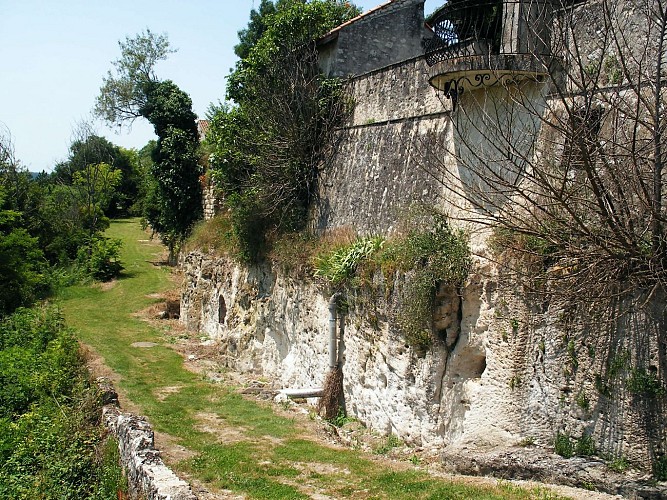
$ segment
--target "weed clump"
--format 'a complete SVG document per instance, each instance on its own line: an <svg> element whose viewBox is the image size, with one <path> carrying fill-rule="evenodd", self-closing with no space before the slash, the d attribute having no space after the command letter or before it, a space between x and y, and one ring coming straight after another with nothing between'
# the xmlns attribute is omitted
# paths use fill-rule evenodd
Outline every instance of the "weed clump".
<svg viewBox="0 0 667 500"><path fill-rule="evenodd" d="M380 271L384 279L385 295L388 299L392 292L396 299L394 319L407 344L414 348L418 354L423 354L431 347L433 334L433 311L437 288L445 284L459 291L466 280L472 265L467 236L463 231L453 229L445 215L435 211L430 211L409 223L412 228L404 234L387 240L378 236L360 238L320 252L314 259L315 276L322 278L335 289L358 291L365 287L370 289L377 288L369 277ZM373 289L374 294L378 296L378 290Z"/></svg>
<svg viewBox="0 0 667 500"><path fill-rule="evenodd" d="M387 245L379 257L380 265L385 277L401 272L405 277L400 306L396 315L397 323L409 345L424 353L432 344L432 326L434 301L437 287L443 284L449 285L459 291L468 277L472 264L467 236L463 231L453 229L444 215L437 212L431 212L421 224L414 224L414 227L427 227L427 230L413 229L403 237L394 240Z"/></svg>

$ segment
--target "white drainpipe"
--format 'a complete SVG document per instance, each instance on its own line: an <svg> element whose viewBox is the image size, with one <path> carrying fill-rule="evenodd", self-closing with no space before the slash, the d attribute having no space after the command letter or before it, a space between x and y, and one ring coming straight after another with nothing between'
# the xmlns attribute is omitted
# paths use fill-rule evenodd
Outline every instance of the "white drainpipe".
<svg viewBox="0 0 667 500"><path fill-rule="evenodd" d="M328 307L329 311L329 368L334 370L338 365L338 359L337 326L337 303L340 293L336 293L331 296Z"/></svg>
<svg viewBox="0 0 667 500"><path fill-rule="evenodd" d="M338 353L337 330L337 302L340 296L340 293L335 293L330 298L328 307L329 311L329 368L332 370L338 366ZM297 389L289 388L278 391L280 394L289 398L302 398L321 397L323 392L323 388L307 389Z"/></svg>

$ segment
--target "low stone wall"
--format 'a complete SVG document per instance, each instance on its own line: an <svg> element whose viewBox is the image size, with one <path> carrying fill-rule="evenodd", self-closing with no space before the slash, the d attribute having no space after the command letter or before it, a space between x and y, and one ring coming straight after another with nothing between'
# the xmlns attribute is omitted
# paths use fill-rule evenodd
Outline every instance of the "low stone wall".
<svg viewBox="0 0 667 500"><path fill-rule="evenodd" d="M197 497L186 482L177 477L174 472L165 465L160 456L160 452L154 448L154 434L150 425L145 418L122 412L118 406L117 396L107 381L99 381L103 391L103 401L107 403L103 409L103 419L106 425L118 440L121 459L121 463L127 475L130 494L133 498L139 497L148 500L197 500Z"/></svg>

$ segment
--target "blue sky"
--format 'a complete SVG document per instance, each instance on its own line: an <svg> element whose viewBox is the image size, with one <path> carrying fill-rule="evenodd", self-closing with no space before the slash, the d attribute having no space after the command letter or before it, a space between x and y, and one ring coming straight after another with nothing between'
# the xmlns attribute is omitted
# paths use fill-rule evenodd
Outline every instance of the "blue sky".
<svg viewBox="0 0 667 500"><path fill-rule="evenodd" d="M117 42L148 28L155 33L167 33L172 46L179 50L155 68L159 78L172 80L191 96L195 113L203 117L209 104L224 98L225 78L237 60L232 50L237 41L237 32L248 24L250 10L259 5L259 0L192 0L188 2L173 0L0 0L0 128L8 129L13 139L17 158L32 171L51 170L57 161L65 159L75 125L84 120L91 120L90 112L104 76L120 53ZM153 136L151 126L138 119L129 131L124 129L119 133L96 122L98 133L119 146L140 148ZM356 0L355 4L366 11L385 0ZM427 14L436 7L438 2L426 1Z"/></svg>

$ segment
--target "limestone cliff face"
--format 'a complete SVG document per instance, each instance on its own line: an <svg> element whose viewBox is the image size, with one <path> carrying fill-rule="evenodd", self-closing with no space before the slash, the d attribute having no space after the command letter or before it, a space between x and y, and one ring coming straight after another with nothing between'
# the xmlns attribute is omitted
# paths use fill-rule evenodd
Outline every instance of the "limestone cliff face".
<svg viewBox="0 0 667 500"><path fill-rule="evenodd" d="M380 433L393 433L412 444L478 449L509 446L528 440L550 448L558 432L577 438L590 434L602 453L617 453L646 465L664 431L664 394L648 399L628 389L627 380L641 355L653 366L658 366L661 348L650 328L633 340L622 326L599 337L569 330L554 310L539 315L514 300L508 285L499 282L491 267L480 262L460 297L446 286L438 292L434 319L445 331L424 356L408 346L391 322L392 302L377 301L372 322L357 297L348 297L353 305L344 320L344 333L340 349L344 379L344 391L346 411ZM194 252L184 260L185 282L182 295L181 320L190 329L201 331L217 341L228 367L267 378L278 386L294 388L321 387L328 368L328 297L315 282L292 279L267 265L242 267L228 259ZM626 320L637 325L642 317Z"/></svg>
<svg viewBox="0 0 667 500"><path fill-rule="evenodd" d="M512 436L514 425L507 398L510 390L506 383L497 384L489 374L495 371L499 358L488 359L488 326L492 313L482 300L483 284L477 283L468 287L461 301L453 289L443 289L439 295L438 320L449 327L452 335L438 340L431 351L422 356L417 355L391 327L386 304L379 304L380 319L371 326L364 310L354 307L344 319L344 332L340 350L344 375L345 404L348 412L380 432L397 434L407 441L419 444L445 444L469 440L478 443L499 444ZM328 368L328 297L313 283L294 280L276 273L267 266L243 268L226 259L191 252L184 262L186 282L182 297L181 318L188 328L204 332L219 342L228 366L238 370L258 373L282 386L301 388L321 387ZM467 427L472 412L483 427Z"/></svg>

